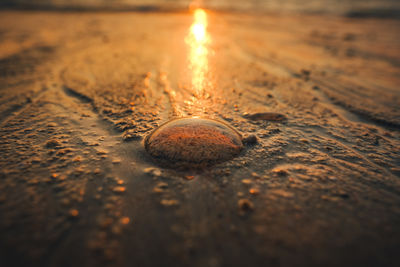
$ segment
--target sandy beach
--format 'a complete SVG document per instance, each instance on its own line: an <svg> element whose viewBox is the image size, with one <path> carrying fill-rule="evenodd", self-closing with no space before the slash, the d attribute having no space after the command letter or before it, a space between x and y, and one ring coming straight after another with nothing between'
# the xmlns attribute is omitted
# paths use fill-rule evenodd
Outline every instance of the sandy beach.
<svg viewBox="0 0 400 267"><path fill-rule="evenodd" d="M399 266L400 230L400 19L353 18L331 14L260 14L208 11L197 16L194 12L79 12L1 10L0 17L0 266L194 266ZM144 140L155 128L172 119L191 116L211 118L232 125L247 141L242 151L231 159L201 168L182 168L159 164L144 148Z"/></svg>

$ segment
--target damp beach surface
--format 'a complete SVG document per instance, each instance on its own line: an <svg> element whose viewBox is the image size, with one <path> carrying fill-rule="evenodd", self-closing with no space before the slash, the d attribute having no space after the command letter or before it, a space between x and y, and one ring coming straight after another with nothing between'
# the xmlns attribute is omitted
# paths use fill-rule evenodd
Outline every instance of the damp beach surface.
<svg viewBox="0 0 400 267"><path fill-rule="evenodd" d="M216 266L397 266L400 235L400 111L399 107L400 61L400 20L392 18L342 16L337 14L315 14L223 12L212 10L153 12L82 12L76 8L57 13L49 10L0 10L0 266L61 266ZM175 168L176 163L205 166L201 168Z"/></svg>

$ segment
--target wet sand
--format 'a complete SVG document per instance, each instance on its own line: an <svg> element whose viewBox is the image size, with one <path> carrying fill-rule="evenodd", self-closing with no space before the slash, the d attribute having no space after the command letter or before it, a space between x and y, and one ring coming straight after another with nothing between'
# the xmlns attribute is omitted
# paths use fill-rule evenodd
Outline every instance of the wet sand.
<svg viewBox="0 0 400 267"><path fill-rule="evenodd" d="M0 256L2 266L329 266L398 266L400 241L400 89L400 20L347 18L330 15L248 15L208 12L207 42L193 44L190 35L193 13L97 13L2 11L0 17ZM170 119L193 115L213 118L229 123L245 137L255 136L234 159L202 169L176 169L158 165L145 151L142 140L155 128Z"/></svg>

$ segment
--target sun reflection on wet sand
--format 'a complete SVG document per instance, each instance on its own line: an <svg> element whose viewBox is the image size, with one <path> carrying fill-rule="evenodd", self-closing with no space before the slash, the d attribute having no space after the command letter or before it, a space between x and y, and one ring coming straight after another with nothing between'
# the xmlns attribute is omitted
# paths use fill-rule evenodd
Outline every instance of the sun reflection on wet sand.
<svg viewBox="0 0 400 267"><path fill-rule="evenodd" d="M187 49L187 67L185 61L184 71L184 75L178 79L178 83L175 87L174 83L170 86L170 78L168 78L166 73L160 76L160 82L168 96L172 109L172 116L176 117L191 116L208 116L214 107L214 101L219 94L214 85L215 81L210 67L209 57L213 52L210 48L211 38L207 29L208 25L207 13L204 9L196 8L193 11L193 21L183 39Z"/></svg>
<svg viewBox="0 0 400 267"><path fill-rule="evenodd" d="M207 73L208 75L208 57L209 51L207 46L209 45L210 41L210 37L207 31L207 14L203 9L197 8L194 12L194 21L190 28L189 33L185 39L185 41L189 46L190 49L189 54L189 67L192 73L192 85L195 96L199 97L205 95L208 84Z"/></svg>

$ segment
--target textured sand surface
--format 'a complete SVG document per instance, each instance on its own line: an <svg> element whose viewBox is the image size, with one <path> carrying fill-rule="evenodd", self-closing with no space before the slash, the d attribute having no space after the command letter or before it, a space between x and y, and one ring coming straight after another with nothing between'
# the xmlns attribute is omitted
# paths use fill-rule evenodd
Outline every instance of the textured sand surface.
<svg viewBox="0 0 400 267"><path fill-rule="evenodd" d="M354 19L331 16L281 15L255 16L212 12L208 14L208 41L203 44L200 58L194 58L190 35L194 15L187 13L76 13L2 11L0 15L0 248L1 266L319 266L398 266L400 241L400 89L400 20ZM183 171L160 167L144 150L143 140L155 127L172 118L192 115L205 116L228 122L245 137L256 135L236 158L203 170Z"/></svg>

